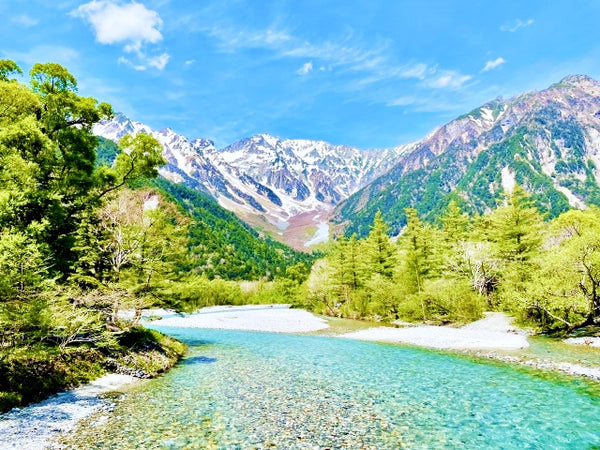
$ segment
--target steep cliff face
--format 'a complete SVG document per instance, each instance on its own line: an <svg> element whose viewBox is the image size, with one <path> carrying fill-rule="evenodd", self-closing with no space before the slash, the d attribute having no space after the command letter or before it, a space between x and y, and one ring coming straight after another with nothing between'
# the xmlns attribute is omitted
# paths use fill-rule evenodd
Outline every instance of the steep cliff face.
<svg viewBox="0 0 600 450"><path fill-rule="evenodd" d="M600 204L600 170L600 83L584 76L569 76L544 91L527 93L510 100L497 99L437 129L418 143L413 151L406 155L388 172L338 205L333 216L337 223L347 224L347 231L364 235L376 211L380 210L397 233L405 222L404 208L411 206L427 217L432 217L443 209L451 199L455 199L471 212L483 212L495 206L505 190L517 182L533 195L539 208L546 212L552 217L571 207L581 208L589 204Z"/></svg>

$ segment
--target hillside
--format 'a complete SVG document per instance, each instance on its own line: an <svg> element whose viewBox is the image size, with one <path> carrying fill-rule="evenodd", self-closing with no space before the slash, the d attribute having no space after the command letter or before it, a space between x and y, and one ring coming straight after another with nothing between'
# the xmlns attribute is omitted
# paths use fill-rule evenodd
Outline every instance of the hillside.
<svg viewBox="0 0 600 450"><path fill-rule="evenodd" d="M570 76L540 92L530 92L509 100L496 99L437 129L418 143L413 151L403 157L391 170L338 205L333 213L333 221L350 233L366 234L376 212L380 210L395 234L406 222L404 207L415 207L424 218L431 220L453 199L471 213L481 213L489 210L495 206L506 188L518 183L532 194L537 207L551 218L572 207L579 208L600 202L600 83L586 76Z"/></svg>
<svg viewBox="0 0 600 450"><path fill-rule="evenodd" d="M149 187L157 190L168 200L178 205L193 221L188 233L190 258L184 270L207 275L210 279L217 277L233 280L252 280L272 277L285 273L286 268L299 262L303 262L309 265L312 257L306 253L298 252L257 232L231 212L223 208L210 196L181 184L175 183L165 178L160 177L139 183L137 187ZM115 142L100 137L97 149L97 164L111 164L118 152Z"/></svg>

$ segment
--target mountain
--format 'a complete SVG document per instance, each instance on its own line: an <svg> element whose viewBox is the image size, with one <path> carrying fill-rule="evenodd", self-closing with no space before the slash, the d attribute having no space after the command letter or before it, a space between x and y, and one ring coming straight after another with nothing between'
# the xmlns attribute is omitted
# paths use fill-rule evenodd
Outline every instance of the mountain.
<svg viewBox="0 0 600 450"><path fill-rule="evenodd" d="M149 188L159 191L166 200L176 204L191 220L188 237L190 267L185 267L188 271L205 274L211 279L215 277L231 280L253 280L274 277L285 273L287 268L301 262L309 266L313 257L306 253L296 251L287 246L262 235L241 220L234 214L220 206L210 195L171 181L163 177L137 182L137 188ZM118 153L118 148L113 141L100 137L96 153L96 165L111 165Z"/></svg>
<svg viewBox="0 0 600 450"><path fill-rule="evenodd" d="M482 106L437 129L416 144L413 151L401 157L393 168L339 204L333 214L333 221L349 233L366 234L377 210L381 210L384 218L391 226L392 232L398 233L405 222L404 207L415 207L425 219L433 220L453 198L471 213L482 213L495 206L505 190L518 183L531 193L538 208L551 218L572 207L581 208L591 204L600 205L600 83L586 76L569 76L544 91L527 93L509 100L497 99Z"/></svg>
<svg viewBox="0 0 600 450"><path fill-rule="evenodd" d="M362 151L348 146L334 145L321 141L281 139L264 134L241 140L218 150L212 141L205 139L189 140L167 128L156 131L119 113L114 119L97 124L94 129L96 135L115 141L126 134L149 133L163 145L166 164L159 172L164 178L211 195L225 208L234 212L245 221L298 248L327 239L329 232L327 222L330 212L334 206L391 168L401 155L412 149L413 145L404 145L393 149Z"/></svg>

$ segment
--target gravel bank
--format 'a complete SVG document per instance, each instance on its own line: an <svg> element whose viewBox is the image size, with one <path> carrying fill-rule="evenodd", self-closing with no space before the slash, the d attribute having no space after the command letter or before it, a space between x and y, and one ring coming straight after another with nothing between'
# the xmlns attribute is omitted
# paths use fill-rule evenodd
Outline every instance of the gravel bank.
<svg viewBox="0 0 600 450"><path fill-rule="evenodd" d="M455 328L440 326L420 326L400 328L382 327L376 327L345 334L338 336L344 338L371 341L398 343L403 343L438 349L467 350L517 350L529 347L526 334L511 325L511 318L501 313L488 313L485 318L467 325L461 328Z"/></svg>
<svg viewBox="0 0 600 450"><path fill-rule="evenodd" d="M102 409L110 410L112 406L111 402L103 397L102 394L118 390L138 379L127 375L108 374L84 386L64 392L43 401L20 409L16 408L5 414L0 416L0 449L25 449L32 450L36 449L61 448L52 442L61 435L73 429L79 421Z"/></svg>
<svg viewBox="0 0 600 450"><path fill-rule="evenodd" d="M326 320L317 317L308 311L296 309L290 309L288 305L249 305L245 306L224 306L204 308L195 314L165 318L152 323L161 326L192 328L230 329L271 332L290 333L310 332L320 330L329 327Z"/></svg>

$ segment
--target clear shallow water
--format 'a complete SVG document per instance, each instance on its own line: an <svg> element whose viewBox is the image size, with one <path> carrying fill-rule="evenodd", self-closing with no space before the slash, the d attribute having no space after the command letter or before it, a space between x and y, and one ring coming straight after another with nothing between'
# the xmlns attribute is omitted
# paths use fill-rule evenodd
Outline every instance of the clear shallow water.
<svg viewBox="0 0 600 450"><path fill-rule="evenodd" d="M544 379L503 364L477 364L466 359L425 350L316 336L301 336L233 331L157 328L190 344L190 355L168 374L139 386L119 403L112 414L80 429L67 444L73 448L394 448L402 447L427 448L588 448L600 445L600 399L589 392L584 382L562 378Z"/></svg>

